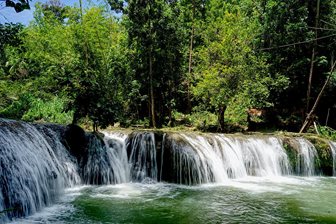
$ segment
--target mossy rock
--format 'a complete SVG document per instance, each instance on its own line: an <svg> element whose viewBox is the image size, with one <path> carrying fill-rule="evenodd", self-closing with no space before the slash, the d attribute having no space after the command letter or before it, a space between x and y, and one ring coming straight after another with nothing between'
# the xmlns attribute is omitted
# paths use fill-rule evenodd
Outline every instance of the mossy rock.
<svg viewBox="0 0 336 224"><path fill-rule="evenodd" d="M316 150L318 155L318 159L315 162L315 164L316 168L320 170L322 174L327 175L332 175L333 169L333 160L329 142L328 140L321 138L317 136L310 135L304 137L313 144Z"/></svg>
<svg viewBox="0 0 336 224"><path fill-rule="evenodd" d="M291 172L296 173L298 172L297 167L297 163L300 145L298 143L295 139L296 138L284 137L282 139L284 150L285 148L289 161L291 169L292 168Z"/></svg>

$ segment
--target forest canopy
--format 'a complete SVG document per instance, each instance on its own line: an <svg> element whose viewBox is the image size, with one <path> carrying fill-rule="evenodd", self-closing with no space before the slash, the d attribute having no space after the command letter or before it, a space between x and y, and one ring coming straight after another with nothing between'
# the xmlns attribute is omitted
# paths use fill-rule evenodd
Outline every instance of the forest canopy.
<svg viewBox="0 0 336 224"><path fill-rule="evenodd" d="M238 0L148 0L109 0L107 5L82 8L82 1L78 6L67 6L56 0L45 3L37 3L33 21L27 26L6 23L0 25L0 116L5 118L65 124L72 123L82 124L87 123L103 128L117 123L124 127L133 126L141 127L190 126L205 130L225 131L269 128L294 131L299 131L306 124L302 131L307 130L313 121L336 129L336 75L335 71L336 27L336 1L315 1Z"/></svg>

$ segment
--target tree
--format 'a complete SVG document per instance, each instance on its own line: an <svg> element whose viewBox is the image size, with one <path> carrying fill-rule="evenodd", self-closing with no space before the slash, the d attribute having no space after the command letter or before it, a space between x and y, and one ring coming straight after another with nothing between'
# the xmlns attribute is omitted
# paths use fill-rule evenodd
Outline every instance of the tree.
<svg viewBox="0 0 336 224"><path fill-rule="evenodd" d="M335 75L333 74L336 67L336 60L333 62L332 63L331 68L329 74L316 99L312 108L309 112L301 128L299 133L301 133L306 130L306 129L309 125L314 119L313 120L313 115L319 103L324 92L327 87L327 86Z"/></svg>
<svg viewBox="0 0 336 224"><path fill-rule="evenodd" d="M193 81L194 53L195 49L203 43L200 37L201 29L201 23L204 22L206 12L206 8L207 0L194 0L190 1L186 0L180 0L181 19L180 26L182 26L184 37L182 40L184 40L183 44L185 49L183 50L186 63L185 70L185 74L184 83L183 87L186 88L187 106L185 111L190 114L192 109L192 105L191 101L192 99L191 86ZM185 102L182 102L184 108Z"/></svg>
<svg viewBox="0 0 336 224"><path fill-rule="evenodd" d="M106 126L116 121L121 110L121 96L123 95L121 85L121 77L125 74L124 69L127 64L126 59L120 52L125 52L121 44L125 41L123 29L114 18L104 15L102 8L90 8L81 18L79 9L67 7L55 13L55 8L44 5L36 5L35 20L24 30L23 39L24 50L20 53L14 49L11 62L7 63L11 66L12 78L24 65L27 70L25 80L36 89L32 91L37 99L50 100L50 95L55 95L66 99L64 109L74 112L73 122L77 122L81 117L87 117L92 120L95 126Z"/></svg>
<svg viewBox="0 0 336 224"><path fill-rule="evenodd" d="M283 88L271 92L272 101L275 103L274 108L285 128L289 128L296 131L305 116L305 112L310 109L309 99L315 97L318 93L318 89L323 85L325 78L324 74L328 72L330 67L330 58L333 50L332 28L328 24L334 14L332 11L334 7L332 1L306 1L300 2L295 0L287 1L268 1L260 0L258 5L259 19L262 29L259 46L264 54L270 67L270 72L273 77L280 75L287 77L289 83L288 88Z"/></svg>
<svg viewBox="0 0 336 224"><path fill-rule="evenodd" d="M266 106L268 101L269 90L268 86L272 86L272 81L268 75L266 65L263 58L257 56L253 50L252 45L258 29L253 21L249 20L237 3L225 3L221 1L213 0L208 5L207 17L204 29L203 37L205 45L198 50L197 55L198 64L197 67L197 82L193 89L194 95L200 99L209 108L213 108L218 115L218 122L220 130L224 131L224 114L230 102L238 97L245 97L246 107L257 106Z"/></svg>
<svg viewBox="0 0 336 224"><path fill-rule="evenodd" d="M7 24L0 24L0 56L1 54L0 63L0 111L3 109L12 102L11 95L12 92L9 87L10 80L7 79L10 78L6 75L9 73L9 69L6 65L7 60L8 62L8 57L6 54L6 48L10 47L14 47L14 48L19 46L23 43L22 42L19 36L23 28L23 25L19 24L5 23Z"/></svg>
<svg viewBox="0 0 336 224"><path fill-rule="evenodd" d="M119 114L122 110L121 100L123 93L121 83L126 72L127 63L125 55L126 51L122 46L124 39L124 31L112 17L106 19L103 15L101 9L92 8L84 14L81 25L76 22L74 31L76 36L77 44L76 52L78 53L81 66L79 69L82 77L78 81L73 103L74 113L74 124L81 118L87 116L93 121L95 127L99 126L104 127L115 122L119 118Z"/></svg>
<svg viewBox="0 0 336 224"><path fill-rule="evenodd" d="M176 87L181 79L181 56L180 47L182 42L180 39L178 23L179 13L177 1L153 0L148 1L132 0L125 3L118 1L109 2L113 10L123 10L126 27L128 32L129 44L131 51L130 59L133 72L134 81L139 84L139 90L141 97L141 107L139 117L149 117L153 127L161 126L164 122L166 116L171 117L172 108L174 105L174 98L177 91Z"/></svg>

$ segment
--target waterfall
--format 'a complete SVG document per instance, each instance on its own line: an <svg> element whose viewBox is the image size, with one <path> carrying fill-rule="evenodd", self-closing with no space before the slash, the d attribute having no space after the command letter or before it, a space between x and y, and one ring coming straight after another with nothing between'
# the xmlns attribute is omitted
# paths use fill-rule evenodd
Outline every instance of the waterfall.
<svg viewBox="0 0 336 224"><path fill-rule="evenodd" d="M178 183L187 183L187 184L216 182L221 184L231 178L243 178L249 175L256 176L274 176L289 175L290 171L289 161L285 152L279 139L273 137L257 138L227 137L220 134L205 135L183 134L173 134L180 136L171 138L172 144L175 171Z"/></svg>
<svg viewBox="0 0 336 224"><path fill-rule="evenodd" d="M167 135L165 132L163 135L161 147L161 153L160 168L160 173L159 180L161 183L162 179L162 174L164 159L164 149L166 141L166 137Z"/></svg>
<svg viewBox="0 0 336 224"><path fill-rule="evenodd" d="M51 125L32 124L21 122L0 119L0 222L7 221L13 217L27 216L57 201L64 188L70 187L81 184L116 184L132 182L152 183L156 181L191 185L209 183L224 183L232 179L242 179L250 176L269 177L276 177L294 174L306 176L311 176L315 174L315 162L318 158L317 150L309 141L303 138L285 138L270 136L256 136L209 134L140 131L128 133L117 132L91 133L85 133L79 126L75 128ZM333 175L336 175L336 143L330 142L330 152L333 159Z"/></svg>
<svg viewBox="0 0 336 224"><path fill-rule="evenodd" d="M283 146L282 139L269 136L254 137L225 135L221 134L167 133L161 134L162 142L157 139L161 135L150 132L134 132L130 134L110 133L106 132L103 146L97 138L89 153L89 158L84 169L83 174L86 183L97 184L110 184L130 182L163 181L190 185L216 182L217 183L224 183L231 179L244 178L248 176L273 177L290 175L294 169L298 175L310 176L315 174L315 160L317 156L316 150L310 142L302 138L294 138L298 146L296 150L296 167L291 167L288 156Z"/></svg>
<svg viewBox="0 0 336 224"><path fill-rule="evenodd" d="M110 154L110 158L113 162L112 169L114 170L115 176L115 183L125 183L130 181L130 167L128 163L128 159L127 154L125 142L127 135L120 133L106 133L107 132L103 133L105 134L104 140Z"/></svg>
<svg viewBox="0 0 336 224"><path fill-rule="evenodd" d="M296 139L299 145L300 145L299 150L297 162L297 170L298 174L300 174L304 176L311 176L315 174L315 160L317 156L317 152L313 144L311 143L307 140L303 138L298 138Z"/></svg>
<svg viewBox="0 0 336 224"><path fill-rule="evenodd" d="M117 182L115 177L119 176L119 173L114 174L113 166L114 162L113 159L113 155L110 149L106 147L105 143L101 137L93 135L88 137L88 141L87 146L88 152L86 156L88 158L84 158L84 165L82 173L85 184L93 184L97 185L106 184L114 184Z"/></svg>
<svg viewBox="0 0 336 224"><path fill-rule="evenodd" d="M332 172L333 176L336 176L336 142L334 142L330 141L329 143L332 157L333 161L332 162L333 168Z"/></svg>
<svg viewBox="0 0 336 224"><path fill-rule="evenodd" d="M175 182L181 184L195 184L212 182L214 180L213 177L212 171L210 167L213 164L209 164L220 160L212 161L206 160L205 156L206 157L210 157L210 155L208 156L205 151L199 151L196 146L202 147L201 143L207 144L201 141L202 137L200 135L197 140L195 139L191 142L186 141L188 136L184 135L174 134L169 137L169 141L171 146L172 154L172 159L166 162L173 163L167 167L171 167L171 170L167 169L164 173L172 174L170 178ZM206 146L204 149L207 150ZM166 152L167 155L167 149Z"/></svg>
<svg viewBox="0 0 336 224"><path fill-rule="evenodd" d="M158 171L156 153L156 149L155 138L154 133L148 132L142 133L135 133L127 139L127 149L129 153L129 162L131 170L131 176L132 180L137 181L143 181L147 178L157 181L158 179Z"/></svg>
<svg viewBox="0 0 336 224"><path fill-rule="evenodd" d="M0 119L0 211L7 211L4 215L0 214L0 222L12 217L26 216L35 212L45 206L49 205L57 200L58 195L62 192L62 189L78 184L80 181L77 171L77 166L76 161L68 152L57 136L57 133L50 129L43 127L48 132L42 132L31 124Z"/></svg>
<svg viewBox="0 0 336 224"><path fill-rule="evenodd" d="M128 162L126 148L125 144L125 140L127 136L119 133L109 133L105 132L103 140L94 135L89 137L88 150L88 156L87 160L83 169L83 174L84 180L86 184L116 184L125 183L130 181L130 170Z"/></svg>
<svg viewBox="0 0 336 224"><path fill-rule="evenodd" d="M290 171L288 158L280 140L274 137L268 137L262 139L250 138L243 142L243 149L246 148L245 159L245 165L249 175L260 176L276 176L289 175Z"/></svg>

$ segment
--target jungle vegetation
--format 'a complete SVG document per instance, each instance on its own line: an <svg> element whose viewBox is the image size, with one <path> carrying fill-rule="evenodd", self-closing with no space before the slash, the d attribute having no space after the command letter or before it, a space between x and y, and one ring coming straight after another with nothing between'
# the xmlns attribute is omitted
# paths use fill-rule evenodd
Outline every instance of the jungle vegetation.
<svg viewBox="0 0 336 224"><path fill-rule="evenodd" d="M80 0L78 6L68 7L57 0L53 0L44 4L37 3L33 21L27 27L20 24L0 24L0 117L41 122L92 124L95 128L118 124L123 127L172 127L181 125L211 131L229 131L269 129L296 131L307 131L313 122L336 129L336 75L335 71L336 49L336 1L306 0L227 0L108 0L105 5L83 8Z"/></svg>

